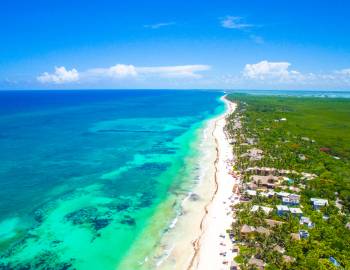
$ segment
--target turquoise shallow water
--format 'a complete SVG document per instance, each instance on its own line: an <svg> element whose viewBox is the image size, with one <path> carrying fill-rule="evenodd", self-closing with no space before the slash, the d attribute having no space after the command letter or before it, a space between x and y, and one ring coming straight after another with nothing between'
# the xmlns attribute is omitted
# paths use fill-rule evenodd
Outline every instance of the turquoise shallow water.
<svg viewBox="0 0 350 270"><path fill-rule="evenodd" d="M195 169L192 161L196 153L195 142L197 133L204 121L223 110L223 105L218 99L221 94L217 92L184 91L30 91L0 92L0 253L0 268L19 269L122 269L121 263L127 259L129 265L137 265L139 261L156 242L175 210L177 194L183 193L190 171ZM130 250L144 250L138 258Z"/></svg>

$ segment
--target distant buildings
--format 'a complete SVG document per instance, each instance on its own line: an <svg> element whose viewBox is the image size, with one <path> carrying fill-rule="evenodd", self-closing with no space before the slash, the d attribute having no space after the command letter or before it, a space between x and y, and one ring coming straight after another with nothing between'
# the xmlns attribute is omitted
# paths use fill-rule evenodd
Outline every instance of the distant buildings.
<svg viewBox="0 0 350 270"><path fill-rule="evenodd" d="M277 214L280 216L287 215L289 212L289 207L285 205L278 205L276 206L277 210Z"/></svg>
<svg viewBox="0 0 350 270"><path fill-rule="evenodd" d="M283 122L288 120L285 118L281 118L279 119L275 119L274 122Z"/></svg>
<svg viewBox="0 0 350 270"><path fill-rule="evenodd" d="M276 193L278 197L282 199L282 204L285 205L291 206L295 206L300 204L300 195L296 194L293 193L293 194L286 192L278 192L280 193Z"/></svg>
<svg viewBox="0 0 350 270"><path fill-rule="evenodd" d="M275 246L274 244L273 250L282 254L285 252L285 249L282 247L276 244Z"/></svg>
<svg viewBox="0 0 350 270"><path fill-rule="evenodd" d="M299 241L300 240L300 236L299 233L291 233L290 236L291 234L291 239L295 241Z"/></svg>
<svg viewBox="0 0 350 270"><path fill-rule="evenodd" d="M319 198L311 198L311 201L313 205L313 207L315 210L319 210L323 207L327 206L328 204L328 200Z"/></svg>
<svg viewBox="0 0 350 270"><path fill-rule="evenodd" d="M314 227L314 223L312 223L309 217L301 217L300 221L300 225L305 225L309 228L310 228Z"/></svg>
<svg viewBox="0 0 350 270"><path fill-rule="evenodd" d="M258 188L273 189L280 184L281 180L280 178L271 174L266 176L264 175L255 175L251 176L252 183Z"/></svg>
<svg viewBox="0 0 350 270"><path fill-rule="evenodd" d="M309 232L306 230L300 230L299 233L299 235L301 239L308 238L309 236Z"/></svg>
<svg viewBox="0 0 350 270"><path fill-rule="evenodd" d="M280 216L286 215L290 213L291 214L298 217L301 217L303 213L301 209L300 208L290 207L289 207L285 205L278 205L276 206L277 210L277 214Z"/></svg>
<svg viewBox="0 0 350 270"><path fill-rule="evenodd" d="M346 228L350 230L350 222L348 222L345 226Z"/></svg>
<svg viewBox="0 0 350 270"><path fill-rule="evenodd" d="M250 236L253 232L254 234L255 228L246 224L244 224L241 228L240 232L241 236L245 238Z"/></svg>
<svg viewBox="0 0 350 270"><path fill-rule="evenodd" d="M290 206L289 210L292 215L297 217L301 218L301 217L303 213L301 209L299 208L291 208Z"/></svg>
<svg viewBox="0 0 350 270"><path fill-rule="evenodd" d="M274 228L275 227L283 224L284 222L271 219L265 219L265 221L270 228Z"/></svg>
<svg viewBox="0 0 350 270"><path fill-rule="evenodd" d="M339 262L333 257L330 257L329 260L333 265L337 267L341 266Z"/></svg>

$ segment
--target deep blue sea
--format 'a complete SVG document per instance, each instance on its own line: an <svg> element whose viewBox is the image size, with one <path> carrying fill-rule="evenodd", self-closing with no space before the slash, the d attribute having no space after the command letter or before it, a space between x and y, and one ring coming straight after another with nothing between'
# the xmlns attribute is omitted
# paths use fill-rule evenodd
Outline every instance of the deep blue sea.
<svg viewBox="0 0 350 270"><path fill-rule="evenodd" d="M134 90L124 91L91 90L83 91L0 91L0 269L117 269L135 243L139 241L148 226L164 229L173 216L175 206L163 207L164 217L155 224L150 224L152 217L169 195L184 192L184 183L193 169L185 160L190 156L195 156L196 152L194 145L198 131L206 120L223 111L224 107L219 99L222 93L205 91L142 91ZM144 240L145 251L153 245L160 232Z"/></svg>

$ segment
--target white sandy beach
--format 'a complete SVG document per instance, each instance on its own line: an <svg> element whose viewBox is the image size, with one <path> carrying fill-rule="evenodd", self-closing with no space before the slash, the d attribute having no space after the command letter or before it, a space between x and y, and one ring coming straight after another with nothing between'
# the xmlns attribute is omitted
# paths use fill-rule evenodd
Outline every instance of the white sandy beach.
<svg viewBox="0 0 350 270"><path fill-rule="evenodd" d="M214 135L217 145L218 159L216 163L216 179L218 188L214 198L208 207L208 211L203 223L203 231L201 236L198 241L199 248L192 268L200 270L211 269L229 269L233 256L231 248L232 248L232 244L226 232L230 227L232 223L232 215L230 206L233 200L233 187L237 180L231 175L232 171L232 167L230 164L233 159L233 155L232 148L224 132L224 128L226 123L225 116L235 110L236 104L230 103L225 99L228 109L227 113L216 121L216 126L214 131Z"/></svg>
<svg viewBox="0 0 350 270"><path fill-rule="evenodd" d="M174 223L174 227L163 237L158 254L161 259L157 262L157 269L229 269L230 261L226 264L222 264L228 258L232 259L231 247L229 238L226 232L232 222L232 216L230 212L233 185L237 182L230 173L232 168L229 164L233 157L231 147L224 133L225 119L227 115L235 110L236 105L223 98L227 108L224 114L208 122L206 127L203 132L203 137L201 145L200 171L199 182L193 191L192 196L190 196L183 202L182 207L183 214ZM226 257L219 253L226 253Z"/></svg>

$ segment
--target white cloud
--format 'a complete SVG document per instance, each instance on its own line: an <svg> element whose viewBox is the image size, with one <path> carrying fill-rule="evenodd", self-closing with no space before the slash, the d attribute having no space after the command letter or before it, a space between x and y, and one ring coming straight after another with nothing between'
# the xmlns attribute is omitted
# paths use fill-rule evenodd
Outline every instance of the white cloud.
<svg viewBox="0 0 350 270"><path fill-rule="evenodd" d="M276 79L280 81L287 81L299 79L302 79L303 75L299 72L295 70L291 70L288 68L292 65L288 62L270 62L265 60L254 64L246 64L243 70L243 75L245 78L257 80Z"/></svg>
<svg viewBox="0 0 350 270"><path fill-rule="evenodd" d="M347 69L338 70L334 72L331 76L333 77L333 81L342 82L345 84L350 86L350 68L345 68Z"/></svg>
<svg viewBox="0 0 350 270"><path fill-rule="evenodd" d="M341 75L350 76L350 68L346 68L348 69L344 69L336 71L334 72Z"/></svg>
<svg viewBox="0 0 350 270"><path fill-rule="evenodd" d="M131 65L129 65L117 64L117 65L110 67L109 70L111 73L113 75L117 77L124 77L133 76L137 76L137 72L135 66Z"/></svg>
<svg viewBox="0 0 350 270"><path fill-rule="evenodd" d="M328 72L310 73L303 73L299 71L290 69L291 63L287 62L270 62L265 60L254 64L246 64L242 72L241 82L254 82L263 85L287 85L294 86L315 87L324 86L333 87L350 85L350 68Z"/></svg>
<svg viewBox="0 0 350 270"><path fill-rule="evenodd" d="M248 87L279 89L287 88L292 89L336 88L345 87L350 86L350 68L335 70L327 72L304 73L291 68L291 63L287 61L272 62L272 61L265 60L256 63L246 64L240 72L222 75L209 74L204 77L205 71L211 70L211 66L198 64L190 65L160 66L137 66L130 64L117 64L112 66L100 68L93 68L78 72L76 69L67 70L64 66L56 67L53 73L45 72L36 78L40 83L47 84L59 84L79 82L82 85L104 85L147 85L151 87L153 85L166 85L170 82L172 86L187 85L191 82L196 86L200 85L204 87L209 87L215 83L218 87L239 87L243 88Z"/></svg>
<svg viewBox="0 0 350 270"><path fill-rule="evenodd" d="M131 77L136 77L138 74L134 65L117 64L108 68L98 68L90 69L85 73L85 77L108 77L118 79L126 78Z"/></svg>
<svg viewBox="0 0 350 270"><path fill-rule="evenodd" d="M202 76L203 75L197 73L197 72L209 70L211 66L205 65L182 65L180 66L170 66L148 67L141 67L137 68L137 70L140 74L151 75L155 75L163 77L172 78L201 78Z"/></svg>
<svg viewBox="0 0 350 270"><path fill-rule="evenodd" d="M88 77L109 77L119 79L123 78L127 78L141 76L154 76L170 78L200 78L201 74L196 73L198 72L208 70L210 69L210 66L204 65L193 65L171 66L160 66L138 67L131 65L118 64L108 68L101 68L91 69L87 71Z"/></svg>
<svg viewBox="0 0 350 270"><path fill-rule="evenodd" d="M225 28L232 29L244 29L253 27L253 25L244 23L241 21L244 20L240 17L234 16L227 16L221 20L221 26Z"/></svg>
<svg viewBox="0 0 350 270"><path fill-rule="evenodd" d="M170 26L175 24L175 22L166 22L162 23L159 23L147 25L144 25L145 28L156 29L163 27Z"/></svg>
<svg viewBox="0 0 350 270"><path fill-rule="evenodd" d="M42 83L53 83L60 84L68 82L96 80L127 80L139 78L147 79L151 77L166 78L177 78L175 79L188 78L197 79L202 78L202 74L198 73L210 69L210 66L206 65L190 65L168 66L144 66L138 67L133 65L117 64L113 66L105 68L93 68L83 72L78 73L77 69L73 69L68 71L63 67L55 68L55 73L51 74L45 72L41 75L37 77L37 80Z"/></svg>
<svg viewBox="0 0 350 270"><path fill-rule="evenodd" d="M281 84L315 85L323 84L326 85L348 85L350 82L350 68L339 70L332 71L328 72L310 73L303 73L299 71L290 69L292 63L286 62L270 62L266 60L253 64L246 64L242 72L242 76L240 80L246 81L248 80L268 84Z"/></svg>
<svg viewBox="0 0 350 270"><path fill-rule="evenodd" d="M235 87L265 89L269 88L274 89L314 89L319 88L319 89L342 88L350 86L350 69L345 69L326 72L318 72L314 73L310 72L299 72L301 71L291 69L291 63L286 61L276 62L272 62L265 60L257 63L245 65L240 75L238 74L227 74L222 77L222 82L228 85L234 85Z"/></svg>
<svg viewBox="0 0 350 270"><path fill-rule="evenodd" d="M60 84L70 82L74 82L79 80L79 74L77 70L75 69L68 70L63 66L59 67L55 67L55 72L53 73L44 72L43 74L37 77L37 80L42 83L51 83Z"/></svg>

